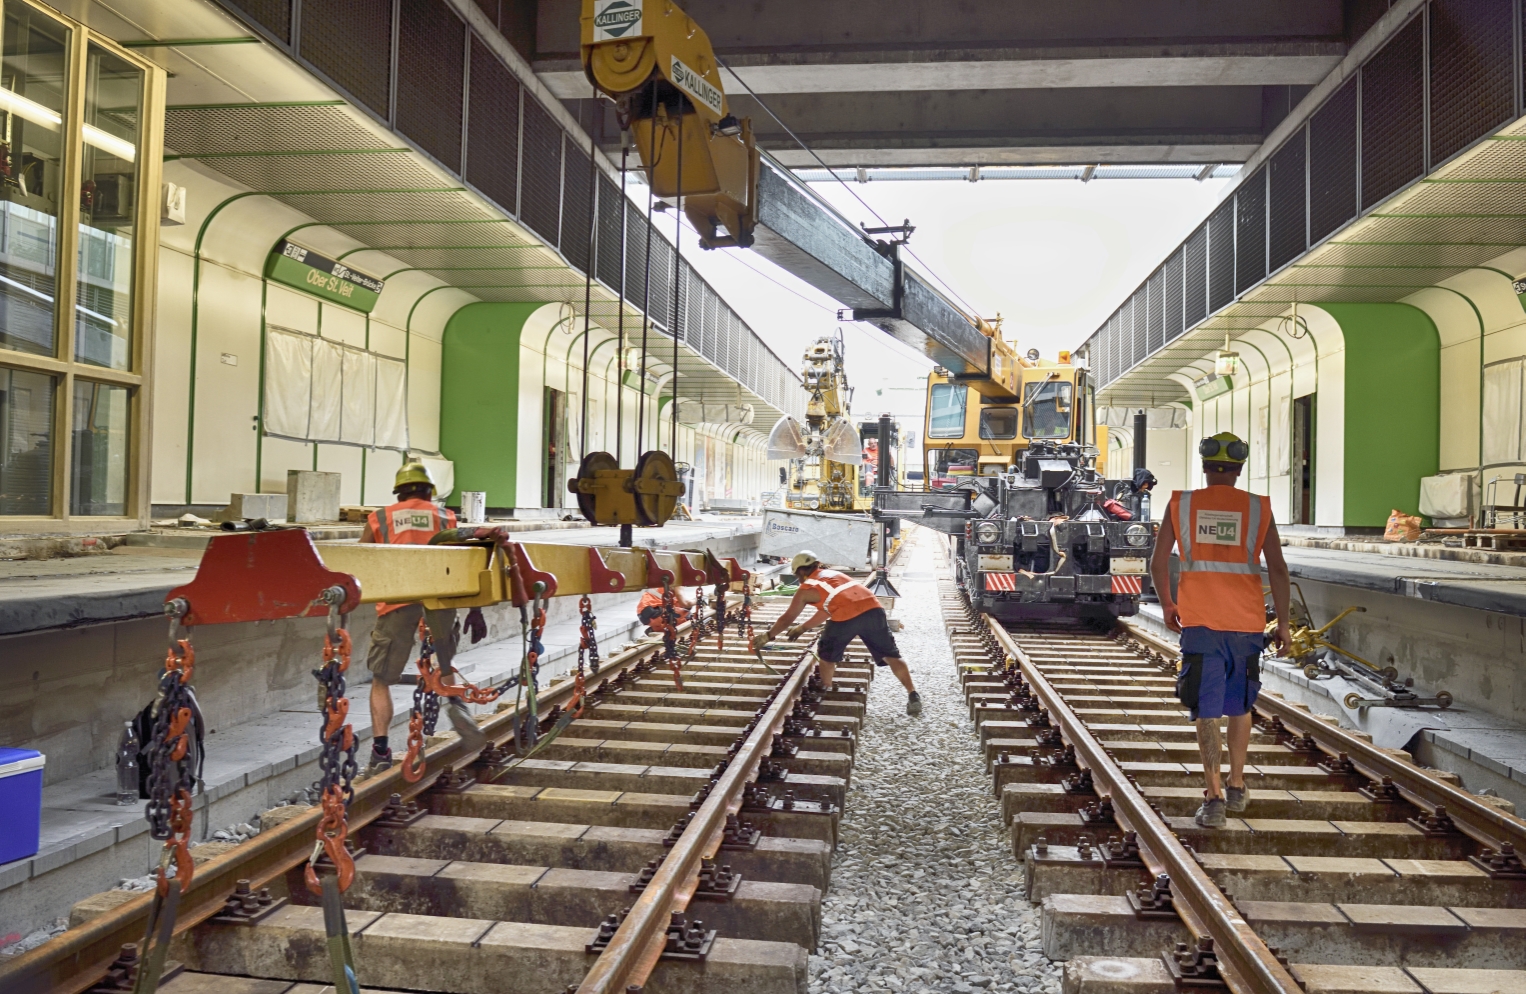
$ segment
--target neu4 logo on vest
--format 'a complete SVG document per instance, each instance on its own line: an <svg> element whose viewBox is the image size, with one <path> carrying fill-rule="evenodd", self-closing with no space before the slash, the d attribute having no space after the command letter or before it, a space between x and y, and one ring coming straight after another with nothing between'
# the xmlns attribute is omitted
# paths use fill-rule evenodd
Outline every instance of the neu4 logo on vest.
<svg viewBox="0 0 1526 994"><path fill-rule="evenodd" d="M1194 541L1209 544L1217 544L1238 546L1240 542L1242 512L1207 510L1196 510L1195 515L1195 528Z"/></svg>
<svg viewBox="0 0 1526 994"><path fill-rule="evenodd" d="M394 535L409 531L426 531L432 533L436 530L434 523L434 515L427 511L403 508L395 510L391 513L391 529Z"/></svg>

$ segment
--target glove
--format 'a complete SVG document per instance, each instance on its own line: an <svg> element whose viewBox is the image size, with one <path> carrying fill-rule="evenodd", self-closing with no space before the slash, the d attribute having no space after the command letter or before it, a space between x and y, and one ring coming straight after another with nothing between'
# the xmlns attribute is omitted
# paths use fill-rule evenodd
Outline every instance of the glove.
<svg viewBox="0 0 1526 994"><path fill-rule="evenodd" d="M769 641L769 637L767 633L755 635L751 643L751 647L754 652L762 651L760 650L766 646Z"/></svg>
<svg viewBox="0 0 1526 994"><path fill-rule="evenodd" d="M789 641L793 641L799 638L804 629L804 625L794 625L788 629L786 635Z"/></svg>
<svg viewBox="0 0 1526 994"><path fill-rule="evenodd" d="M464 623L464 628L470 635L470 642L475 645L487 636L487 624L480 608L473 607L467 614Z"/></svg>

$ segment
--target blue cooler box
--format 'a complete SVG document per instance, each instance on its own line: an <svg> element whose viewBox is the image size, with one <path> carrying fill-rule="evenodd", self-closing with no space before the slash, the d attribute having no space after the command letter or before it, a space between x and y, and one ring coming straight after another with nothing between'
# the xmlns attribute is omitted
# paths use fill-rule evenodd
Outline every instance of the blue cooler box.
<svg viewBox="0 0 1526 994"><path fill-rule="evenodd" d="M0 820L0 865L33 856L39 851L40 837L44 756L35 750L0 747L0 810L6 813Z"/></svg>

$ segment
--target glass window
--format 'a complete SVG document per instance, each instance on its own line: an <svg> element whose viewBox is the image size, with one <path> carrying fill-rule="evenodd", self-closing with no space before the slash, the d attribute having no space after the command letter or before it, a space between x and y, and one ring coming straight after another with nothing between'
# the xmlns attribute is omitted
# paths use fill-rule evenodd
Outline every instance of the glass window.
<svg viewBox="0 0 1526 994"><path fill-rule="evenodd" d="M103 50L91 45L86 68L76 310L76 359L117 370L130 367L133 276L134 216L136 208L138 146L144 71Z"/></svg>
<svg viewBox="0 0 1526 994"><path fill-rule="evenodd" d="M980 414L980 427L979 434L981 439L1012 439L1016 437L1018 428L1018 409L1010 407L1004 408L991 408L983 409Z"/></svg>
<svg viewBox="0 0 1526 994"><path fill-rule="evenodd" d="M0 347L52 357L57 351L54 316L57 288L58 222L63 140L62 117L67 89L68 27L25 4L7 4L3 24L3 57L0 61Z"/></svg>
<svg viewBox="0 0 1526 994"><path fill-rule="evenodd" d="M967 397L967 386L960 384L941 383L932 385L927 436L933 438L959 438L964 435Z"/></svg>
<svg viewBox="0 0 1526 994"><path fill-rule="evenodd" d="M126 515L126 493L128 474L128 453L129 389L124 387L76 380L74 385L72 455L70 493L70 514L121 516Z"/></svg>
<svg viewBox="0 0 1526 994"><path fill-rule="evenodd" d="M51 515L51 493L55 379L49 375L0 367L0 515Z"/></svg>
<svg viewBox="0 0 1526 994"><path fill-rule="evenodd" d="M1024 409L1026 413L1022 433L1028 438L1060 439L1069 437L1072 410L1073 384L1057 380L1048 380L1043 382L1026 384L1024 392Z"/></svg>
<svg viewBox="0 0 1526 994"><path fill-rule="evenodd" d="M931 488L935 489L950 485L961 477L971 477L976 474L978 455L976 449L958 448L933 449L929 454L932 473Z"/></svg>

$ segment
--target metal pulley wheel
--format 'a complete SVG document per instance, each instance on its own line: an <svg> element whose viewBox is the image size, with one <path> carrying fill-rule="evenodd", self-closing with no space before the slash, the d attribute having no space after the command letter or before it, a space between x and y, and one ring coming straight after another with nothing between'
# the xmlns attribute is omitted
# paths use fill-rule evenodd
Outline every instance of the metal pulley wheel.
<svg viewBox="0 0 1526 994"><path fill-rule="evenodd" d="M661 526L675 513L679 497L683 492L684 486L679 480L675 465L670 455L662 450L648 450L638 459L630 485L635 497L635 506L638 523L645 526Z"/></svg>
<svg viewBox="0 0 1526 994"><path fill-rule="evenodd" d="M1343 704L1350 709L1358 709L1362 699L1360 695L1354 692L1346 694Z"/></svg>
<svg viewBox="0 0 1526 994"><path fill-rule="evenodd" d="M581 460L575 480L593 480L597 472L619 470L619 464L609 452L598 451L589 453ZM569 487L576 495L578 506L585 519L592 523L597 523L596 512L596 494Z"/></svg>

